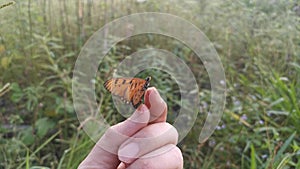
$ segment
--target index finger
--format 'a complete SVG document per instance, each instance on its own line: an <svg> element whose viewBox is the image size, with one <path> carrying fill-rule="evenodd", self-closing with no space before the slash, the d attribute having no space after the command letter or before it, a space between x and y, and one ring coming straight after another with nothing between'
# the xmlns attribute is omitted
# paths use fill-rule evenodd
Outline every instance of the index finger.
<svg viewBox="0 0 300 169"><path fill-rule="evenodd" d="M150 112L150 119L149 123L166 122L167 116L167 106L166 102L162 99L159 93L155 87L151 87L147 89L144 97L145 103L145 104L148 108Z"/></svg>

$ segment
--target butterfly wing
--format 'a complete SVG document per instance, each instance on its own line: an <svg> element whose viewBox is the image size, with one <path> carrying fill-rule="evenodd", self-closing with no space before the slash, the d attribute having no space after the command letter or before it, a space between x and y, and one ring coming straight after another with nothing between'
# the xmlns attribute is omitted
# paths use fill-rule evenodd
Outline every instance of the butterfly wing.
<svg viewBox="0 0 300 169"><path fill-rule="evenodd" d="M131 82L132 78L113 78L109 80L108 80L104 83L104 87L111 93L114 95L118 96L125 102L129 103L131 99L130 96L130 90Z"/></svg>
<svg viewBox="0 0 300 169"><path fill-rule="evenodd" d="M124 102L129 103L129 102L134 106L132 107L137 108L141 103L141 101L146 89L147 89L150 83L151 77L147 77L146 79L134 78L114 78L109 80L104 83L104 87L110 92L114 95L119 96Z"/></svg>
<svg viewBox="0 0 300 169"><path fill-rule="evenodd" d="M131 102L134 108L136 108L140 105L142 101L141 102L143 95L144 97L145 90L137 90L139 91L135 92L132 98Z"/></svg>

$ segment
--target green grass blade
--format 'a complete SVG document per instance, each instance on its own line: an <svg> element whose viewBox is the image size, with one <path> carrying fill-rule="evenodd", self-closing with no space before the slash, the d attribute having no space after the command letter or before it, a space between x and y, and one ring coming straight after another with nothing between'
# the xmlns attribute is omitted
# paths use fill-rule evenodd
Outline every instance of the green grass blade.
<svg viewBox="0 0 300 169"><path fill-rule="evenodd" d="M251 169L256 169L257 168L256 159L256 154L255 149L252 143L251 146Z"/></svg>
<svg viewBox="0 0 300 169"><path fill-rule="evenodd" d="M274 161L275 163L285 154L283 154L284 152L288 147L290 145L296 134L296 132L295 132L287 139L279 150L275 157L274 156Z"/></svg>
<svg viewBox="0 0 300 169"><path fill-rule="evenodd" d="M32 157L33 156L43 148L55 138L61 131L59 131L54 134L40 146L28 157L26 155L26 159ZM24 164L25 162L27 166L27 160L26 160L20 164L17 168L22 168L22 167Z"/></svg>

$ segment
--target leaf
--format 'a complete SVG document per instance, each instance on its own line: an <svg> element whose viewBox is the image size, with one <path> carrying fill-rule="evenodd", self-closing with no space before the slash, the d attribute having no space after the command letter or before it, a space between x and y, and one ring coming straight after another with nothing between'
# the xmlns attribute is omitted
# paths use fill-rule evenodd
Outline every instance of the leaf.
<svg viewBox="0 0 300 169"><path fill-rule="evenodd" d="M11 86L12 95L11 95L10 99L14 102L16 103L20 101L24 95L23 91L22 90L18 84L16 83L12 83Z"/></svg>
<svg viewBox="0 0 300 169"><path fill-rule="evenodd" d="M5 47L2 45L0 45L0 53L1 53L5 51Z"/></svg>
<svg viewBox="0 0 300 169"><path fill-rule="evenodd" d="M32 127L31 126L27 128L20 132L21 137L20 135L22 142L26 145L30 145L34 143L34 140L35 136L34 136Z"/></svg>
<svg viewBox="0 0 300 169"><path fill-rule="evenodd" d="M54 121L53 121L50 119L46 117L44 118L42 118L36 121L37 135L40 138L44 137L47 133L47 132L53 128L54 128L55 124Z"/></svg>
<svg viewBox="0 0 300 169"><path fill-rule="evenodd" d="M274 159L275 162L278 162L280 158L282 158L284 152L288 147L290 145L296 134L296 132L295 132L287 139L279 150Z"/></svg>
<svg viewBox="0 0 300 169"><path fill-rule="evenodd" d="M257 168L256 159L255 157L256 155L255 149L252 143L251 145L251 169L256 169Z"/></svg>
<svg viewBox="0 0 300 169"><path fill-rule="evenodd" d="M11 86L11 90L15 92L22 92L21 88L20 88L18 83L12 83Z"/></svg>
<svg viewBox="0 0 300 169"><path fill-rule="evenodd" d="M3 57L1 60L1 66L5 69L7 69L9 65L11 62L11 58L9 57Z"/></svg>

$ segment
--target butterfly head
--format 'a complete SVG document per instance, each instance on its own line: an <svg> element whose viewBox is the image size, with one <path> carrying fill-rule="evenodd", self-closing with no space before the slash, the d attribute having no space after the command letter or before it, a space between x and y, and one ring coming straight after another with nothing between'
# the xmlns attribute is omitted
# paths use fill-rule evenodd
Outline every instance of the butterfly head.
<svg viewBox="0 0 300 169"><path fill-rule="evenodd" d="M151 79L151 76L147 76L149 77L146 77L145 81L146 79L146 82L144 86L145 91L148 87L149 87Z"/></svg>

